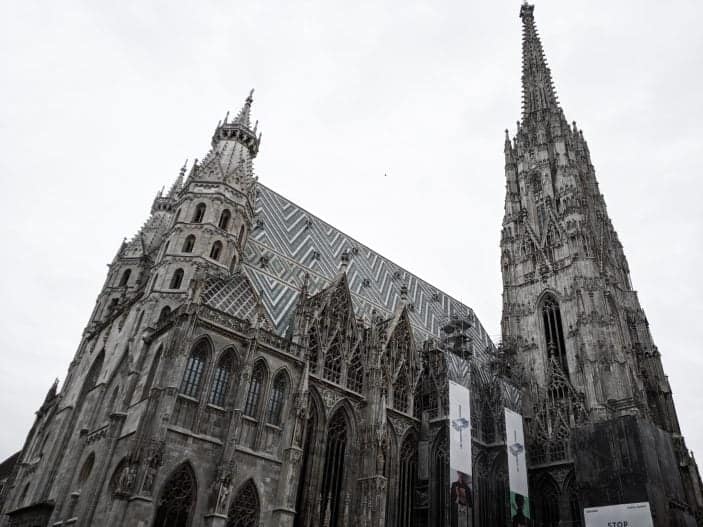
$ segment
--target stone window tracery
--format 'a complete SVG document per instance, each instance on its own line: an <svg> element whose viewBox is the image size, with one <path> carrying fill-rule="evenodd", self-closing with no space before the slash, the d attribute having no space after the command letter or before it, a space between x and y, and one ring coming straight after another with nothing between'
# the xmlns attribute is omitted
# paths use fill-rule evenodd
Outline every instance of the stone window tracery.
<svg viewBox="0 0 703 527"><path fill-rule="evenodd" d="M548 358L554 358L564 373L568 375L568 368L562 322L559 305L555 298L551 295L547 295L542 303L542 315L543 327Z"/></svg>
<svg viewBox="0 0 703 527"><path fill-rule="evenodd" d="M342 490L344 478L346 443L348 434L346 420L341 409L332 418L328 427L327 436L327 442L324 465L320 507L320 522L329 527L339 527L342 523L343 510L342 495Z"/></svg>
<svg viewBox="0 0 703 527"><path fill-rule="evenodd" d="M288 381L287 376L284 372L280 372L275 378L273 384L271 395L269 401L267 422L276 426L281 426L281 422L282 412L288 388Z"/></svg>
<svg viewBox="0 0 703 527"><path fill-rule="evenodd" d="M266 375L265 367L260 361L254 369L248 390L244 410L244 415L255 418L258 412L259 404Z"/></svg>
<svg viewBox="0 0 703 527"><path fill-rule="evenodd" d="M396 527L413 527L415 499L415 482L417 474L417 449L416 447L417 439L411 435L406 438L400 450L398 480L398 494L396 516Z"/></svg>
<svg viewBox="0 0 703 527"><path fill-rule="evenodd" d="M401 369L393 386L393 408L401 412L407 413L408 409L409 389L405 365Z"/></svg>
<svg viewBox="0 0 703 527"><path fill-rule="evenodd" d="M192 351L188 359L182 381L180 390L184 395L195 398L199 397L201 383L205 369L209 348L207 341L201 340Z"/></svg>
<svg viewBox="0 0 703 527"><path fill-rule="evenodd" d="M358 346L353 353L348 367L347 378L347 388L360 393L363 389L363 385L364 369L361 354L361 350Z"/></svg>
<svg viewBox="0 0 703 527"><path fill-rule="evenodd" d="M309 346L309 357L310 371L315 374L318 373L319 364L319 354L320 350L319 341L317 334L314 328L310 332L308 348Z"/></svg>
<svg viewBox="0 0 703 527"><path fill-rule="evenodd" d="M196 497L196 479L189 465L181 465L164 485L158 500L155 518L153 527L188 527L191 523Z"/></svg>
<svg viewBox="0 0 703 527"><path fill-rule="evenodd" d="M250 479L240 490L234 498L230 507L228 516L227 527L259 527L259 500L257 491L253 482Z"/></svg>
<svg viewBox="0 0 703 527"><path fill-rule="evenodd" d="M228 392L233 369L233 361L232 352L228 350L223 353L219 360L214 373L210 394L209 402L214 405L224 407L226 403L226 397Z"/></svg>
<svg viewBox="0 0 703 527"><path fill-rule="evenodd" d="M341 348L338 338L335 338L327 351L325 355L324 367L323 374L324 378L338 384L340 382L341 376L342 357Z"/></svg>

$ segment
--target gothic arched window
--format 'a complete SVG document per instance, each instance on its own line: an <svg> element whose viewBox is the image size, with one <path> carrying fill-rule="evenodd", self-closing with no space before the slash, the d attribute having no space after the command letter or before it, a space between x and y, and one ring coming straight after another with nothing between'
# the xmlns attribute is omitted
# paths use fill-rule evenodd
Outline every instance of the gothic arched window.
<svg viewBox="0 0 703 527"><path fill-rule="evenodd" d="M398 493L396 519L396 527L413 527L414 509L415 482L417 474L417 456L416 439L414 435L411 435L406 438L401 447L399 459L398 484Z"/></svg>
<svg viewBox="0 0 703 527"><path fill-rule="evenodd" d="M196 207L193 217L192 222L194 223L198 223L202 222L205 214L206 208L205 204L203 203L199 203Z"/></svg>
<svg viewBox="0 0 703 527"><path fill-rule="evenodd" d="M206 340L202 340L195 346L188 359L181 385L180 391L185 395L191 397L198 398L203 375L209 351L209 345Z"/></svg>
<svg viewBox="0 0 703 527"><path fill-rule="evenodd" d="M189 464L184 464L174 472L164 485L158 500L153 527L188 527L191 523L197 494L196 489L196 478Z"/></svg>
<svg viewBox="0 0 703 527"><path fill-rule="evenodd" d="M184 273L183 269L179 268L174 271L171 281L170 286L171 289L179 289L182 284Z"/></svg>
<svg viewBox="0 0 703 527"><path fill-rule="evenodd" d="M393 408L401 412L407 413L408 409L409 391L407 376L405 366L403 366L393 385Z"/></svg>
<svg viewBox="0 0 703 527"><path fill-rule="evenodd" d="M128 284L131 274L131 269L126 269L122 275L119 285L121 287L125 286Z"/></svg>
<svg viewBox="0 0 703 527"><path fill-rule="evenodd" d="M226 527L259 527L259 499L255 484L250 479L239 491L233 500L230 507Z"/></svg>
<svg viewBox="0 0 703 527"><path fill-rule="evenodd" d="M148 397L152 388L154 383L154 379L160 363L161 354L163 348L159 347L152 361L149 371L148 375L145 382L142 394L142 399Z"/></svg>
<svg viewBox="0 0 703 527"><path fill-rule="evenodd" d="M244 410L244 415L255 418L258 412L259 404L266 375L266 370L263 363L259 362L254 369L248 390Z"/></svg>
<svg viewBox="0 0 703 527"><path fill-rule="evenodd" d="M281 372L275 377L268 405L267 418L267 422L276 426L281 426L281 422L282 412L288 387L288 379L285 372Z"/></svg>
<svg viewBox="0 0 703 527"><path fill-rule="evenodd" d="M210 254L210 258L217 261L219 258L221 254L223 245L221 241L216 241L212 246Z"/></svg>
<svg viewBox="0 0 703 527"><path fill-rule="evenodd" d="M228 229L231 217L231 213L229 209L225 209L221 214L219 222L219 228L226 230Z"/></svg>
<svg viewBox="0 0 703 527"><path fill-rule="evenodd" d="M341 348L339 344L339 340L335 338L329 348L325 355L323 377L335 383L340 383L342 360Z"/></svg>
<svg viewBox="0 0 703 527"><path fill-rule="evenodd" d="M228 350L223 353L218 362L213 377L209 400L210 404L222 407L226 405L226 398L229 388L230 380L232 375L234 363L232 350Z"/></svg>
<svg viewBox="0 0 703 527"><path fill-rule="evenodd" d="M170 316L171 312L171 308L168 306L164 306L161 310L157 321L157 325L163 322Z"/></svg>
<svg viewBox="0 0 703 527"><path fill-rule="evenodd" d="M364 369L361 354L361 350L357 347L353 353L352 358L349 364L347 374L347 388L356 392L361 392L363 389L363 385Z"/></svg>
<svg viewBox="0 0 703 527"><path fill-rule="evenodd" d="M344 477L346 444L348 433L346 419L341 409L331 418L327 432L327 442L324 465L320 507L320 521L330 520L324 524L330 527L338 527L341 523L343 514L342 491Z"/></svg>
<svg viewBox="0 0 703 527"><path fill-rule="evenodd" d="M186 237L182 250L183 253L191 253L193 250L195 244L195 240L196 240L195 236L191 234Z"/></svg>
<svg viewBox="0 0 703 527"><path fill-rule="evenodd" d="M94 465L95 459L94 453L91 453L88 457L84 462L81 468L78 478L78 488L81 489L88 479L92 471Z"/></svg>
<svg viewBox="0 0 703 527"><path fill-rule="evenodd" d="M309 359L310 371L315 374L318 373L319 354L320 350L319 341L316 331L312 329L309 336L309 341L308 345L309 351Z"/></svg>
<svg viewBox="0 0 703 527"><path fill-rule="evenodd" d="M568 375L568 368L561 316L559 305L555 298L551 295L547 295L544 299L542 305L542 315L546 346L549 359L553 356L564 373Z"/></svg>

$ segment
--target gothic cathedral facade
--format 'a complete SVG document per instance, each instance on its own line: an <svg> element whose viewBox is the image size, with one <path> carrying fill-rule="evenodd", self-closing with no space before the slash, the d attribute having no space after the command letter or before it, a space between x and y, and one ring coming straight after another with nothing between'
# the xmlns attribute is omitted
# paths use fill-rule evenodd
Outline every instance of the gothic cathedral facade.
<svg viewBox="0 0 703 527"><path fill-rule="evenodd" d="M649 500L656 527L703 525L703 497L698 469L681 435L667 378L630 279L627 261L607 213L583 133L568 123L559 104L534 21L533 6L524 3L520 11L523 27L523 113L514 138L505 140L506 197L501 239L503 290L502 343L496 347L471 309L260 184L252 171L262 138L251 121L252 94L234 119L218 122L207 155L179 174L170 191L156 195L149 217L136 236L120 245L62 387L51 386L0 499L0 526L287 527L442 527L452 525L448 466L447 407L448 356L464 358L470 369L474 491L473 526L510 525L504 407L524 415L533 524L544 526L583 526L583 507Z"/></svg>

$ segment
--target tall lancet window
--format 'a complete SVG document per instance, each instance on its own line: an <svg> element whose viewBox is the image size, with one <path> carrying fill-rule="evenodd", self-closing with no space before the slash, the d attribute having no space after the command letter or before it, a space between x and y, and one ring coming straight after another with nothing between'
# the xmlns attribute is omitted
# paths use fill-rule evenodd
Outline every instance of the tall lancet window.
<svg viewBox="0 0 703 527"><path fill-rule="evenodd" d="M409 389L405 365L403 366L396 379L393 385L393 406L397 411L408 413Z"/></svg>
<svg viewBox="0 0 703 527"><path fill-rule="evenodd" d="M323 373L325 378L335 383L339 383L341 377L342 357L341 348L339 342L339 338L335 337L325 356L324 367Z"/></svg>
<svg viewBox="0 0 703 527"><path fill-rule="evenodd" d="M341 525L343 513L342 492L344 477L346 444L347 438L347 423L342 411L338 411L330 421L327 433L327 442L324 465L320 507L320 524L330 527L337 527Z"/></svg>
<svg viewBox="0 0 703 527"><path fill-rule="evenodd" d="M234 352L231 350L226 350L220 358L215 369L210 392L209 403L223 408L225 405L230 383L231 376L233 371L234 357Z"/></svg>
<svg viewBox="0 0 703 527"><path fill-rule="evenodd" d="M258 414L259 404L266 375L266 369L262 362L258 362L255 366L249 386L244 409L244 415L255 418Z"/></svg>
<svg viewBox="0 0 703 527"><path fill-rule="evenodd" d="M282 414L288 387L288 380L287 376L284 372L280 372L274 379L272 390L268 404L267 415L267 422L276 426L281 426L282 422Z"/></svg>
<svg viewBox="0 0 703 527"><path fill-rule="evenodd" d="M399 461L398 484L398 494L396 520L396 527L412 527L414 515L414 503L415 481L417 473L417 455L416 440L415 436L411 434L404 441L400 451Z"/></svg>
<svg viewBox="0 0 703 527"><path fill-rule="evenodd" d="M347 388L357 392L361 392L363 388L363 381L364 371L361 353L359 346L353 353L352 358L349 364L347 374Z"/></svg>
<svg viewBox="0 0 703 527"><path fill-rule="evenodd" d="M559 305L555 298L551 295L547 295L542 302L542 315L547 353L550 359L553 357L566 375L568 375L568 369L562 323Z"/></svg>
<svg viewBox="0 0 703 527"><path fill-rule="evenodd" d="M181 386L181 392L185 395L190 397L199 398L200 388L209 350L209 343L205 340L201 340L192 351L187 363Z"/></svg>

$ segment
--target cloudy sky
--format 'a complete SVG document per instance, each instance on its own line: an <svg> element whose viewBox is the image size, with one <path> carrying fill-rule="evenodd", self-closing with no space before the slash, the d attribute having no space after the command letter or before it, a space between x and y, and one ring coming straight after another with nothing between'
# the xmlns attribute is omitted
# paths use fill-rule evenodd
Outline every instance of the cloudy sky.
<svg viewBox="0 0 703 527"><path fill-rule="evenodd" d="M156 190L171 183L186 158L204 157L214 126L227 110L237 111L250 88L256 87L254 113L264 134L256 170L263 183L474 308L490 334L498 336L500 315L499 236L504 195L503 129L514 131L520 110L520 1L342 1L44 2L20 0L0 4L0 164L3 256L0 260L0 459L19 449L53 377L64 377L112 258L123 237L133 235L145 219ZM563 108L584 129L610 213L628 257L633 278L672 384L682 426L693 452L703 451L703 407L700 403L703 300L700 266L703 236L701 140L703 136L701 1L599 0L579 1L539 0L535 14Z"/></svg>

